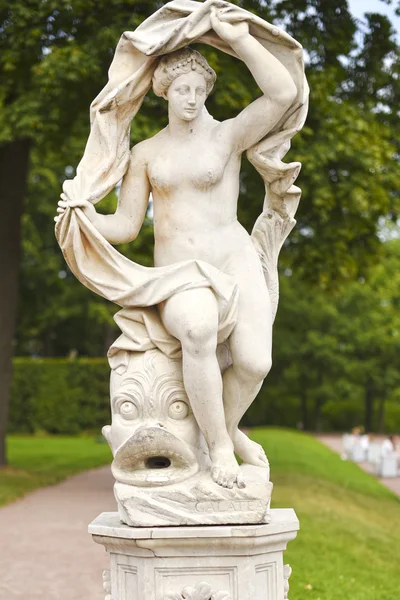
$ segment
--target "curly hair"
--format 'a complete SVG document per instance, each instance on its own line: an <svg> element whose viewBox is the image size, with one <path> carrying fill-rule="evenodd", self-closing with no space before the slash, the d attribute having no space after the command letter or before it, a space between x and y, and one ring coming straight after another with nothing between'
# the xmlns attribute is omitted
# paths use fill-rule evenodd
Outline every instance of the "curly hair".
<svg viewBox="0 0 400 600"><path fill-rule="evenodd" d="M210 66L205 58L197 51L188 47L182 49L163 56L155 70L152 83L155 94L166 99L168 90L173 81L180 76L189 72L195 71L203 75L205 79L207 96L212 92L216 79L216 74Z"/></svg>

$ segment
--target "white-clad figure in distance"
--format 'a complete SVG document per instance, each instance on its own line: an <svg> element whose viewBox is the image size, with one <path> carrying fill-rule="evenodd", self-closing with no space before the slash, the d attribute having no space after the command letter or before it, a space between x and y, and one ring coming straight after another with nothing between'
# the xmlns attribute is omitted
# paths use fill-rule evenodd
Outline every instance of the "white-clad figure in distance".
<svg viewBox="0 0 400 600"><path fill-rule="evenodd" d="M224 12L213 9L211 20L213 28L220 38L230 44L252 73L263 94L233 119L217 122L203 108L217 77L206 61L197 51L187 48L163 56L152 79L154 92L168 101L169 125L153 137L138 144L132 149L129 168L123 180L116 212L112 215L99 215L92 204L86 203L84 210L98 231L112 244L127 243L137 237L145 216L151 191L154 203L155 267L192 259L205 261L233 278L239 287L239 310L236 325L229 339L232 364L222 376L217 357L218 307L216 297L209 287L177 293L158 307L165 328L180 341L182 347L184 384L196 419L208 443L214 481L223 487L244 486L234 452L245 462L265 467L268 463L262 448L238 429L240 420L258 393L271 366L272 322L270 299L259 258L249 235L237 220L237 205L239 193L239 177L242 154L259 141L278 123L296 98L296 88L288 70L250 34L247 22L228 24L224 19ZM58 210L61 214L68 205L61 199Z"/></svg>

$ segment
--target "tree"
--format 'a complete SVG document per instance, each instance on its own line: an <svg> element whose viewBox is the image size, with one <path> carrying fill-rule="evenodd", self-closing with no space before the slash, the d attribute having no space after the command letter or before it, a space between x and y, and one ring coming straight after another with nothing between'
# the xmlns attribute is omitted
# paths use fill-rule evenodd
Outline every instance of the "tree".
<svg viewBox="0 0 400 600"><path fill-rule="evenodd" d="M338 308L331 294L320 289L311 287L297 275L288 270L281 274L281 296L280 305L274 329L273 360L273 368L265 382L262 391L250 411L248 417L251 423L266 423L281 424L292 427L299 423L305 430L320 430L323 426L322 410L325 403L333 400L337 397L338 389L336 383L342 378L347 358L338 349L339 342L337 338Z"/></svg>
<svg viewBox="0 0 400 600"><path fill-rule="evenodd" d="M67 0L0 0L0 198L2 213L0 232L0 277L3 283L0 304L2 334L0 352L0 466L6 462L4 439L7 419L11 373L11 362L15 313L18 297L18 278L21 230L20 226L31 152L36 147L43 154L46 148L58 150L75 122L86 117L89 104L99 90L112 57L113 50L122 31L136 26L159 6L158 2L130 0L123 2L116 0L90 0L71 2Z"/></svg>
<svg viewBox="0 0 400 600"><path fill-rule="evenodd" d="M400 279L398 265L400 250L400 240L395 240L384 245L384 251L381 264L377 265L372 269L368 279L349 285L337 304L340 317L337 328L338 339L346 357L344 373L348 381L360 387L360 399L364 406L364 425L367 431L376 430L384 431L385 425L385 409L387 401L393 400L395 391L400 384L400 315L399 311L400 301Z"/></svg>
<svg viewBox="0 0 400 600"><path fill-rule="evenodd" d="M3 208L0 241L2 292L0 311L3 334L0 349L0 465L5 459L3 442L9 393L19 257L21 211L31 162L24 226L21 321L16 342L19 352L64 353L73 348L85 353L100 352L112 317L103 300L93 298L68 276L61 280L57 274L65 270L52 237L49 220L64 177L73 176L88 134L88 106L104 84L117 40L125 29L132 29L165 2L152 0L0 0L0 195ZM356 45L360 33L345 0L283 0L278 2L255 0L236 0L236 3L273 22L281 23L308 48L309 60L308 71L313 97L308 125L294 141L292 158L305 164L299 180L304 195L298 215L299 225L290 239L282 259L282 267L294 269L310 282L329 289L339 281L355 279L365 272L379 247L378 224L382 215L396 220L399 207L397 184L399 178L397 101L399 58L389 21L372 15L360 45ZM216 92L209 100L209 109L216 118L231 118L257 95L257 87L243 64L208 47L202 48L220 77ZM262 207L263 183L245 159L241 184L240 219L249 231ZM167 119L159 100L150 93L132 130L132 144L153 134ZM142 241L133 250L148 261L152 235L147 228ZM84 313L96 335L90 344L81 336ZM372 88L368 86L369 77L375 80Z"/></svg>
<svg viewBox="0 0 400 600"><path fill-rule="evenodd" d="M274 423L294 426L300 421L306 430L332 429L343 430L362 424L368 432L400 429L400 278L398 266L400 251L400 239L383 243L381 263L371 268L367 278L352 282L334 293L311 287L296 274L282 273L281 302L274 333L274 364L271 374L266 381L262 392L247 416L251 424Z"/></svg>
<svg viewBox="0 0 400 600"><path fill-rule="evenodd" d="M67 140L62 154L49 151L44 157L35 149L32 153L27 196L22 223L22 243L23 255L20 274L20 313L17 325L15 354L20 355L43 356L65 356L70 355L103 356L118 334L113 318L116 307L88 290L75 278L66 265L55 238L53 227L54 208L61 184L66 175L65 159L68 155L74 165L79 161L80 145L76 154L72 146L79 138L80 144L84 144L83 136L74 136L70 144ZM153 239L151 222L147 219L138 238L134 243L120 247L122 251L142 264L151 265ZM98 207L98 211L109 212L115 211L116 197L113 192ZM67 166L67 174L71 175L73 168Z"/></svg>
<svg viewBox="0 0 400 600"><path fill-rule="evenodd" d="M311 90L311 105L305 128L293 141L293 157L304 164L298 182L304 192L297 216L298 226L289 239L286 256L290 265L306 279L324 287L333 288L344 281L350 281L365 275L369 267L379 254L381 246L378 235L380 217L385 215L396 221L400 207L398 184L400 172L399 153L399 123L397 112L399 89L399 52L393 28L387 18L381 15L368 14L366 30L361 29L349 12L347 0L285 0L275 4L275 18L281 18L289 31L302 42L309 56L307 72Z"/></svg>

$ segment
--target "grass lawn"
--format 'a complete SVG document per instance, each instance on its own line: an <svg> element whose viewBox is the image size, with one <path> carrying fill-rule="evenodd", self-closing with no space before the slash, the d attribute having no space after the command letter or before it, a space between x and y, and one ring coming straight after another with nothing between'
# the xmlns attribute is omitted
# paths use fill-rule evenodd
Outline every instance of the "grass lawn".
<svg viewBox="0 0 400 600"><path fill-rule="evenodd" d="M373 478L352 463L346 462L311 436L287 430L261 429L253 431L252 437L265 447L271 463L271 478L274 483L273 507L294 507L300 520L301 529L296 540L289 543L285 559L293 568L289 598L295 600L400 600L400 500Z"/></svg>
<svg viewBox="0 0 400 600"><path fill-rule="evenodd" d="M93 437L67 437L61 436L47 437L9 436L7 441L9 466L0 470L0 505L10 502L37 488L55 484L60 482L69 476L85 470L98 467L111 462L111 454L107 444L96 442Z"/></svg>
<svg viewBox="0 0 400 600"><path fill-rule="evenodd" d="M253 431L252 437L265 446L272 466L271 477L274 483L273 507L294 507L301 522L301 530L297 538L289 544L285 559L293 568L289 598L295 600L400 600L400 500L373 478L348 461L344 462L335 454L311 436L287 430L262 429ZM8 502L35 488L56 483L73 473L110 462L110 452L105 444L96 443L92 438L36 437L9 436L10 467L0 472L0 505Z"/></svg>

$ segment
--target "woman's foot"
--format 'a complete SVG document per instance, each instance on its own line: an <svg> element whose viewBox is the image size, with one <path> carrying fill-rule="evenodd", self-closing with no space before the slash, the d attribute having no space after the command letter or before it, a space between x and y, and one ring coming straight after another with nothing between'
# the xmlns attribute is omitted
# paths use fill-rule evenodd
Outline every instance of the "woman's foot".
<svg viewBox="0 0 400 600"><path fill-rule="evenodd" d="M220 447L210 452L210 456L212 463L212 467L211 472L214 482L223 487L231 489L235 486L241 489L246 486L245 482L240 473L239 466L234 455L232 448Z"/></svg>
<svg viewBox="0 0 400 600"><path fill-rule="evenodd" d="M241 458L244 463L250 464L256 466L267 468L269 467L269 462L262 446L259 444L251 440L241 431L237 429L233 437L234 449L237 455Z"/></svg>

